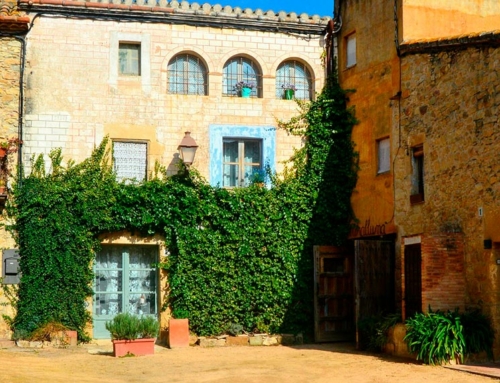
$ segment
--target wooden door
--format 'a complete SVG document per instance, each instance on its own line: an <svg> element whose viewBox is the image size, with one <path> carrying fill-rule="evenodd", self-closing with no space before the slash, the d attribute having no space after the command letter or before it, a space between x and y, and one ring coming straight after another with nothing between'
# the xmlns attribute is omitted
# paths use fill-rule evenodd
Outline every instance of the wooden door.
<svg viewBox="0 0 500 383"><path fill-rule="evenodd" d="M355 275L356 297L356 320L378 315L392 313L395 307L395 245L394 241L386 240L355 240Z"/></svg>
<svg viewBox="0 0 500 383"><path fill-rule="evenodd" d="M353 259L354 258L352 249L329 246L314 246L315 300L315 341L320 342L343 341L353 341L355 337L354 298Z"/></svg>
<svg viewBox="0 0 500 383"><path fill-rule="evenodd" d="M406 245L404 251L404 284L405 318L409 318L418 312L422 312L422 301L421 260L421 244L412 244L410 245Z"/></svg>

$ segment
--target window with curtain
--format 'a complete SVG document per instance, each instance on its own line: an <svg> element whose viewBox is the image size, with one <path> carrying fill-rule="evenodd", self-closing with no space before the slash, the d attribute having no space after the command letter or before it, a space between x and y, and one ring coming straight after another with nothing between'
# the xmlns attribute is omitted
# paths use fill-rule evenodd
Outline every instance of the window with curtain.
<svg viewBox="0 0 500 383"><path fill-rule="evenodd" d="M297 99L306 100L312 100L313 94L312 78L311 73L307 67L302 63L294 60L286 61L280 64L276 72L276 98L283 98L284 94L284 88L292 85L295 89L294 97Z"/></svg>
<svg viewBox="0 0 500 383"><path fill-rule="evenodd" d="M224 96L239 96L239 92L235 89L235 85L240 82L248 83L253 85L251 97L261 97L261 91L262 87L261 80L261 74L256 63L249 59L244 57L234 57L227 61L223 69L223 77L222 92Z"/></svg>
<svg viewBox="0 0 500 383"><path fill-rule="evenodd" d="M131 142L113 141L113 165L118 181L124 181L131 180L142 181L146 179L147 161L147 142Z"/></svg>
<svg viewBox="0 0 500 383"><path fill-rule="evenodd" d="M152 315L156 317L158 313L157 294L157 271L153 266L158 260L158 248L154 246L130 245L103 245L101 250L96 255L95 268L93 316L94 322L94 338L105 338L110 336L105 327L105 322L112 319L116 314L125 312L135 315Z"/></svg>
<svg viewBox="0 0 500 383"><path fill-rule="evenodd" d="M223 187L242 187L247 186L251 183L255 176L259 174L262 170L262 140L239 138L223 138Z"/></svg>
<svg viewBox="0 0 500 383"><path fill-rule="evenodd" d="M378 167L377 174L385 173L390 171L390 138L385 138L377 141L377 149Z"/></svg>
<svg viewBox="0 0 500 383"><path fill-rule="evenodd" d="M174 94L199 95L208 95L208 79L206 66L204 64L198 57L190 54L183 53L175 56L170 61L168 65L168 92Z"/></svg>

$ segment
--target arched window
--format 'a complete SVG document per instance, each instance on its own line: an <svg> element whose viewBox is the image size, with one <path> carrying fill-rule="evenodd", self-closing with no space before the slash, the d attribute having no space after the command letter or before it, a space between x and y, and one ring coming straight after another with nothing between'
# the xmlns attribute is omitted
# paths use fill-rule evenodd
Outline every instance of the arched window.
<svg viewBox="0 0 500 383"><path fill-rule="evenodd" d="M252 85L250 97L261 97L262 89L261 73L256 63L249 59L244 57L233 57L225 63L223 73L223 87L222 92L224 96L240 96L239 88L237 84L241 84Z"/></svg>
<svg viewBox="0 0 500 383"><path fill-rule="evenodd" d="M203 95L208 95L208 80L206 67L202 61L194 55L183 53L172 58L168 65L168 92L174 94Z"/></svg>
<svg viewBox="0 0 500 383"><path fill-rule="evenodd" d="M308 68L303 64L294 60L286 61L280 64L276 72L276 98L284 98L284 90L291 87L295 90L294 94L295 98L303 100L312 100L313 96L312 76Z"/></svg>

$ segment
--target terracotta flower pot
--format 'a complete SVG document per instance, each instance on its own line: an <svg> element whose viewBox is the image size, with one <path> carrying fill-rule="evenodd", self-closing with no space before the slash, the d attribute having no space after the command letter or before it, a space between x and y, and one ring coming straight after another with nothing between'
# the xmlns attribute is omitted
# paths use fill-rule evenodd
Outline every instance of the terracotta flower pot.
<svg viewBox="0 0 500 383"><path fill-rule="evenodd" d="M170 349L171 348L189 347L189 323L188 319L176 319L172 318L169 322L168 340Z"/></svg>
<svg viewBox="0 0 500 383"><path fill-rule="evenodd" d="M155 354L154 353L155 338L145 338L147 339L124 340L113 340L113 352L115 357L120 357L124 356L128 354L136 356Z"/></svg>

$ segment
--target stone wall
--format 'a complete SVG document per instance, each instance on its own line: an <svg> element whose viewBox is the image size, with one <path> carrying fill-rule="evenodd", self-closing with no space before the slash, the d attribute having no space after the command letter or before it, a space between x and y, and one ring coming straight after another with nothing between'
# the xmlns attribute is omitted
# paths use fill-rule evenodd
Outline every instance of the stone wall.
<svg viewBox="0 0 500 383"><path fill-rule="evenodd" d="M311 38L289 34L164 24L155 24L41 17L36 19L29 36L27 59L27 82L25 152L24 163L33 153L48 153L53 147L62 147L64 156L78 161L88 156L92 148L108 135L112 138L149 140L148 164L151 170L156 160L175 172L177 149L185 131L189 131L199 146L194 165L208 179L210 154L209 129L213 124L269 128L277 127L276 119L289 119L298 111L294 101L283 100L275 95L275 76L278 65L288 58L306 64L311 71L315 91L320 92L324 81L324 71L321 58L323 40L318 36ZM180 52L186 52L198 56L208 68L208 96L169 94L167 88L167 67L170 59ZM246 99L222 96L224 62L235 55L241 55L253 59L262 70L262 97ZM145 56L140 78L116 76L117 40L140 41ZM283 162L293 154L293 148L301 146L301 139L278 130L276 134L276 166L279 171Z"/></svg>
<svg viewBox="0 0 500 383"><path fill-rule="evenodd" d="M18 129L19 107L19 90L20 60L21 44L17 39L6 37L0 37L0 140L11 137L17 137ZM1 317L1 315L12 315L11 307L1 304L7 302L3 292L0 288L0 339L9 337L10 333L7 325ZM15 245L12 238L2 227L0 230L0 249L11 248ZM5 217L0 215L0 223L5 224ZM3 260L0 265L0 278L3 268Z"/></svg>
<svg viewBox="0 0 500 383"><path fill-rule="evenodd" d="M402 93L400 126L396 121L393 130L400 133L400 145L395 163L395 195L396 207L395 218L401 237L421 234L436 239L429 243L426 251L438 256L428 264L423 264L423 280L431 280L433 269L442 267L444 259L450 265L457 265L455 273L461 274L459 266L463 262L466 285L463 306L483 306L486 313L492 316L496 330L500 330L500 291L497 260L500 240L499 222L500 198L500 130L499 126L500 82L498 67L500 60L500 48L485 46L462 46L454 50L406 55L402 59ZM412 178L411 147L423 143L424 157L424 203L410 204L410 193ZM462 306L457 298L446 305L447 296L458 291L453 279L440 274L435 276L441 282L425 292L434 296L433 301L443 303L445 307L452 305ZM463 257L457 250L451 260L447 245L463 235ZM485 249L484 240L491 240L490 249Z"/></svg>

